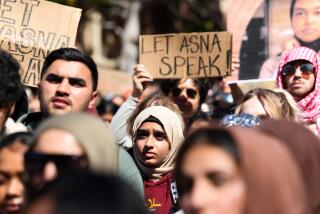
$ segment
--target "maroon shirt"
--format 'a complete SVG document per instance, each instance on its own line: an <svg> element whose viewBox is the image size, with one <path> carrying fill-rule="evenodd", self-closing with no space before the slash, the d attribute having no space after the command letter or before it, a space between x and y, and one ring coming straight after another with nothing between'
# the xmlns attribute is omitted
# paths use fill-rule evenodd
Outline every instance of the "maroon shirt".
<svg viewBox="0 0 320 214"><path fill-rule="evenodd" d="M169 213L170 209L172 208L174 203L172 194L171 185L174 181L174 176L170 173L165 174L160 180L156 181L152 180L144 180L144 186L145 202L146 206L150 212L154 213L159 214Z"/></svg>

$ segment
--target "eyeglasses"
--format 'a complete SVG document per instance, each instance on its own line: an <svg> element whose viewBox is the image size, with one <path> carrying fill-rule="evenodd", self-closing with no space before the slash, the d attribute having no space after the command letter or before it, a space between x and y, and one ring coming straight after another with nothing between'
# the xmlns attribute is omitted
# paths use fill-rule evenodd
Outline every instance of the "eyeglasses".
<svg viewBox="0 0 320 214"><path fill-rule="evenodd" d="M83 169L88 167L87 159L85 156L65 155L56 155L44 154L30 151L25 154L25 172L23 176L24 181L28 189L29 195L35 194L42 189L47 182L45 178L44 170L45 166L49 163L53 163L55 166L59 175L71 170L76 170Z"/></svg>
<svg viewBox="0 0 320 214"><path fill-rule="evenodd" d="M189 98L194 99L198 93L196 90L189 88L186 89L186 93L188 97ZM182 92L182 89L178 88L179 87L175 87L171 89L171 94L175 97L179 97Z"/></svg>
<svg viewBox="0 0 320 214"><path fill-rule="evenodd" d="M25 160L26 170L31 169L29 170L36 169L43 169L44 166L49 162L53 162L56 166L58 170L62 169L61 170L69 168L82 168L81 163L83 163L86 158L84 157L86 156L65 155L59 155L45 154L34 152L27 152L25 155Z"/></svg>
<svg viewBox="0 0 320 214"><path fill-rule="evenodd" d="M31 180L33 176L42 177L43 171L47 163L52 162L56 167L59 173L60 172L70 169L78 169L85 168L86 158L85 156L63 155L59 155L43 154L35 152L29 152L25 153L25 168L27 173L27 177Z"/></svg>
<svg viewBox="0 0 320 214"><path fill-rule="evenodd" d="M299 65L289 64L285 65L282 70L282 76L286 77L287 76L293 76L291 75L295 74L297 68L299 67L303 75L309 75L313 73L314 73L315 69L312 63L303 63Z"/></svg>

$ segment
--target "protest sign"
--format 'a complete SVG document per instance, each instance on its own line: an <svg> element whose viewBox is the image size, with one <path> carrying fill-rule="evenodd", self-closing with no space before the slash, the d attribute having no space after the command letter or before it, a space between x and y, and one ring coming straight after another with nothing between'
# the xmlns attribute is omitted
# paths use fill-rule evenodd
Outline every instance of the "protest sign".
<svg viewBox="0 0 320 214"><path fill-rule="evenodd" d="M106 94L111 93L123 95L129 92L129 95L132 90L132 80L131 75L130 73L118 70L114 70L109 68L102 67L98 67L99 75L98 87L98 91L103 94Z"/></svg>
<svg viewBox="0 0 320 214"><path fill-rule="evenodd" d="M139 37L139 63L144 65L150 71L154 78L176 78L199 77L213 77L230 75L231 69L232 35L228 32L209 32L207 33L190 33L172 34L150 35L144 35Z"/></svg>
<svg viewBox="0 0 320 214"><path fill-rule="evenodd" d="M21 76L23 84L31 86L37 86L40 76L40 74L44 59L48 54L52 50L64 47L71 47L75 45L75 41L77 29L81 14L81 9L74 8L43 0L2 0L0 3L0 48L7 51L13 55L22 66Z"/></svg>
<svg viewBox="0 0 320 214"><path fill-rule="evenodd" d="M250 80L245 80L229 81L228 83L231 89L232 95L236 102L239 102L244 95L251 90L258 88L268 89L272 90L276 88L275 80L273 79L254 79Z"/></svg>

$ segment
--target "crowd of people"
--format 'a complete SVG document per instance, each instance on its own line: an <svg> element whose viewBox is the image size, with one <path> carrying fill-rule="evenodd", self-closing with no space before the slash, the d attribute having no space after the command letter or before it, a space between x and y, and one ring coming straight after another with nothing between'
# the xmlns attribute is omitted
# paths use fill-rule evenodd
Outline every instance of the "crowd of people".
<svg viewBox="0 0 320 214"><path fill-rule="evenodd" d="M222 77L217 78L155 79L143 64L136 65L132 76L133 88L132 94L125 99L118 95L100 95L97 88L99 79L97 66L90 56L77 48L60 48L49 53L45 60L37 89L27 89L21 84L19 72L20 64L8 53L0 49L0 213L9 214L26 213L30 214L103 213L227 213L266 214L320 214L320 86L320 58L317 52L302 44L297 47L290 48L280 56L275 77L276 89L255 88L246 93L238 103L233 103L229 93L224 90L225 83ZM291 12L292 21L296 20L303 0L292 1ZM39 107L28 108L28 94L34 96L38 95ZM297 30L296 36L299 41L303 38Z"/></svg>

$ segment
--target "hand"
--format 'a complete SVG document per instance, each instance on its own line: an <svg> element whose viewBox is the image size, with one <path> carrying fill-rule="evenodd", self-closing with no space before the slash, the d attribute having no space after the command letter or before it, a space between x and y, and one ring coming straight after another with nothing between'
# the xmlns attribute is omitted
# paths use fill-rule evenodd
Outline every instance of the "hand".
<svg viewBox="0 0 320 214"><path fill-rule="evenodd" d="M238 58L232 57L232 72L236 72L239 71L240 67L240 59Z"/></svg>
<svg viewBox="0 0 320 214"><path fill-rule="evenodd" d="M134 68L134 73L132 77L133 83L133 89L132 96L136 98L139 98L142 94L146 87L147 83L149 83L153 81L152 75L150 73L145 67L145 66L141 64L137 64Z"/></svg>

